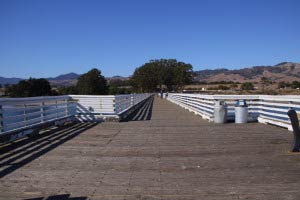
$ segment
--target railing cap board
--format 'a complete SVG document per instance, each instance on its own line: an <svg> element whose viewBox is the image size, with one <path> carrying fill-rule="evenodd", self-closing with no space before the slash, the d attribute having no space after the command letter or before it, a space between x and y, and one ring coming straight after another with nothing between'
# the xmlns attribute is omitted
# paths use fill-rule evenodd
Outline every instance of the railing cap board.
<svg viewBox="0 0 300 200"><path fill-rule="evenodd" d="M259 99L259 96L253 95L213 95L213 98L216 100L237 100L241 99L246 100L255 100Z"/></svg>
<svg viewBox="0 0 300 200"><path fill-rule="evenodd" d="M191 97L195 97L207 99L218 100L235 100L239 99L252 100L264 100L283 101L300 101L300 95L211 95L195 94L177 93L169 93L169 96L174 96Z"/></svg>
<svg viewBox="0 0 300 200"><path fill-rule="evenodd" d="M280 101L295 101L300 102L300 95L261 95L258 97L262 100Z"/></svg>
<svg viewBox="0 0 300 200"><path fill-rule="evenodd" d="M0 103L1 105L10 104L22 103L23 104L33 103L49 101L65 100L70 98L69 96L65 95L63 96L50 96L34 97L16 98L2 98L0 99Z"/></svg>
<svg viewBox="0 0 300 200"><path fill-rule="evenodd" d="M80 98L115 98L115 95L67 95L73 98L73 97L77 98L75 97Z"/></svg>
<svg viewBox="0 0 300 200"><path fill-rule="evenodd" d="M191 94L173 93L168 94L170 95L174 95L190 97L195 97L207 99L216 100L235 100L239 99L252 100L259 99L259 95L209 95L195 94Z"/></svg>

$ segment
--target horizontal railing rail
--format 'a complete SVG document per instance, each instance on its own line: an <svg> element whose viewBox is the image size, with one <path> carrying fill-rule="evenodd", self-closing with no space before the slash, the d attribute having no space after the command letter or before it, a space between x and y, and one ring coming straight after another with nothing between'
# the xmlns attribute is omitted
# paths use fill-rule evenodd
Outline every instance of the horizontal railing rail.
<svg viewBox="0 0 300 200"><path fill-rule="evenodd" d="M142 101L150 97L152 95L149 93L145 93L143 94L138 94L116 95L69 95L72 99L77 101L77 114L79 119L84 121L87 120L94 120L97 118L117 118L123 113L130 109Z"/></svg>
<svg viewBox="0 0 300 200"><path fill-rule="evenodd" d="M210 121L214 121L213 117L215 102L220 100L225 101L228 106L228 119L234 119L234 107L237 100L245 100L248 105L249 112L248 121L257 121L261 123L266 123L275 125L287 128L290 130L292 130L290 119L288 118L287 113L290 108L295 109L300 115L300 96L294 95L284 95L280 96L270 95L210 95L192 94L172 93L168 93L168 100L197 114Z"/></svg>
<svg viewBox="0 0 300 200"><path fill-rule="evenodd" d="M69 96L58 96L54 97L42 97L20 98L0 98L0 133L1 135L25 129L31 128L35 126L54 121L72 116L74 116L76 112L76 103L72 102Z"/></svg>
<svg viewBox="0 0 300 200"><path fill-rule="evenodd" d="M262 95L260 96L259 107L259 112L260 114L258 118L258 122L262 123L266 123L276 125L281 127L288 128L291 132L292 130L291 122L287 114L288 110L292 108L293 109L298 113L296 114L300 114L300 96L296 95L293 96L289 95L276 96L266 95Z"/></svg>
<svg viewBox="0 0 300 200"><path fill-rule="evenodd" d="M120 95L116 95L115 100L115 112L119 115L125 112L130 109L134 106L138 104L148 98L153 94L150 93L143 93L141 94Z"/></svg>
<svg viewBox="0 0 300 200"><path fill-rule="evenodd" d="M115 110L114 112L115 106L115 96L113 95L70 95L71 98L77 102L77 108L76 113L79 120L84 121L94 120L95 119L97 115L108 117L113 116L115 116Z"/></svg>

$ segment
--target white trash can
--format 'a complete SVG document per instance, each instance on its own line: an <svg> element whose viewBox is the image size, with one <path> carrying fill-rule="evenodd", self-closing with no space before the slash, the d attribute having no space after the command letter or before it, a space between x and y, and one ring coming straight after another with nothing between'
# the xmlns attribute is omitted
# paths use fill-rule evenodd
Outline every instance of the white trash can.
<svg viewBox="0 0 300 200"><path fill-rule="evenodd" d="M226 123L227 121L227 106L225 102L226 101L221 101L217 100L216 102L215 100L214 115L214 123L220 123L218 124Z"/></svg>
<svg viewBox="0 0 300 200"><path fill-rule="evenodd" d="M235 123L247 123L248 121L248 107L245 100L239 100L236 102L235 111Z"/></svg>

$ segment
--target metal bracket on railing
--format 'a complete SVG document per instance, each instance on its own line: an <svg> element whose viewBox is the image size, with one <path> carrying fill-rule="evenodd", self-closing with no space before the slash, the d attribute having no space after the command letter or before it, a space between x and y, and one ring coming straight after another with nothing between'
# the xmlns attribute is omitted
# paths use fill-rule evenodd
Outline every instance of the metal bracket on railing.
<svg viewBox="0 0 300 200"><path fill-rule="evenodd" d="M293 109L289 109L289 111L287 113L288 117L289 116L293 130L294 136L294 140L292 150L292 152L299 152L300 150L300 133L299 122L296 111Z"/></svg>

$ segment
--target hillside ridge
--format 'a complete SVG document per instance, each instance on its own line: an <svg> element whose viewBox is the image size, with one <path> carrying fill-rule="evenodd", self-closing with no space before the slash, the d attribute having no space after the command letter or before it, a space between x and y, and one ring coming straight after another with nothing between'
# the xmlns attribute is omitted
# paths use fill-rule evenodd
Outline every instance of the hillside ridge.
<svg viewBox="0 0 300 200"><path fill-rule="evenodd" d="M232 70L223 68L211 70L204 70L194 71L195 75L195 81L200 81L211 82L222 81L245 82L259 82L262 77L266 77L275 82L285 81L290 82L290 81L299 80L300 76L300 64L292 62L283 62L272 66L258 66L248 67L240 69L234 69Z"/></svg>

